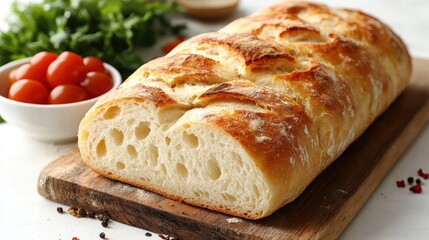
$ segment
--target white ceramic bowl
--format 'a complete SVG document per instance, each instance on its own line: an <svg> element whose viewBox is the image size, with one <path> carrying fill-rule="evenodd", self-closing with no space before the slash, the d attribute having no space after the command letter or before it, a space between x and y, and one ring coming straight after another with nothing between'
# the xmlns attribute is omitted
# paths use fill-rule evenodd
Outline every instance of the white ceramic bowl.
<svg viewBox="0 0 429 240"><path fill-rule="evenodd" d="M29 62L31 58L17 60L4 65L0 67L0 115L5 121L19 129L28 137L46 142L69 142L77 139L78 126L85 114L95 103L101 96L83 101L79 102L64 104L34 104L24 103L8 99L8 75L11 70L21 65ZM108 64L104 63L105 68L108 70L114 83L112 90L118 88L122 81L121 75L115 68Z"/></svg>

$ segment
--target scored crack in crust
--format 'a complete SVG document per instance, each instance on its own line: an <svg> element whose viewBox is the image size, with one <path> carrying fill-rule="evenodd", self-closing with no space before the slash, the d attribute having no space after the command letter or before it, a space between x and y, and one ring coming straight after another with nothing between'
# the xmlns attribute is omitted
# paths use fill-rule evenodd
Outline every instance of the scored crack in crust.
<svg viewBox="0 0 429 240"><path fill-rule="evenodd" d="M249 219L258 219L269 215L279 208L295 199L317 175L338 157L389 105L407 85L411 74L411 59L402 41L385 25L373 17L355 10L329 8L325 5L294 1L276 5L230 23L218 32L202 34L183 42L167 55L143 65L116 90L99 100L80 123L78 144L84 161L94 170L104 176L154 191L170 198Z"/></svg>

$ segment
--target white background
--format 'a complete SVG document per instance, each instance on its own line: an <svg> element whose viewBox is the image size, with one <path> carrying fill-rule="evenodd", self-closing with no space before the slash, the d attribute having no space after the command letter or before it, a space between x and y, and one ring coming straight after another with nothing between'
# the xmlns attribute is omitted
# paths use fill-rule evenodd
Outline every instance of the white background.
<svg viewBox="0 0 429 240"><path fill-rule="evenodd" d="M99 221L88 219L76 219L67 214L57 214L56 207L61 205L51 202L39 196L36 191L37 176L43 166L76 144L59 145L39 142L23 137L18 131L8 124L0 124L0 235L2 239L71 239L76 236L82 240L89 239L99 239L98 234L103 230L110 239L156 239L155 235L150 238L145 237L146 231L114 222L107 230L101 226ZM417 169L422 168L429 170L429 127L426 126L419 137L377 189L341 237L341 239L429 239L429 188L424 190L422 194L413 194L404 189L396 188L395 181L410 176L414 176ZM336 0L334 1L322 1L334 6L341 6L359 8L381 19L392 27L404 40L408 46L412 55L429 58L429 0ZM191 36L198 33L217 30L236 17L247 15L276 1L270 1L242 0L235 16L218 23L204 23L193 20L188 21L188 34ZM6 18L10 0L0 0L0 19Z"/></svg>

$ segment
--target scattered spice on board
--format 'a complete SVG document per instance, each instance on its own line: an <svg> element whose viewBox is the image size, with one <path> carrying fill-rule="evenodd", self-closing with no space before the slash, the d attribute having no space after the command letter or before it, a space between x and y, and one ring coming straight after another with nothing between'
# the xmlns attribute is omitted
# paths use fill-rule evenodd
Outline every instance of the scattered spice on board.
<svg viewBox="0 0 429 240"><path fill-rule="evenodd" d="M404 180L399 180L401 181L396 181L396 184L398 188L404 188L405 187L405 183Z"/></svg>
<svg viewBox="0 0 429 240"><path fill-rule="evenodd" d="M87 214L86 210L82 208L78 208L78 213L77 211L78 215L78 216L82 217L86 217L87 215Z"/></svg>
<svg viewBox="0 0 429 240"><path fill-rule="evenodd" d="M101 225L104 227L108 227L108 221L102 221Z"/></svg>
<svg viewBox="0 0 429 240"><path fill-rule="evenodd" d="M80 218L81 217L86 217L96 219L98 219L103 227L108 227L109 225L110 218L108 216L101 213L96 213L92 211L85 210L84 208L71 206L67 211L72 216ZM158 234L158 235L161 239L168 240L180 240L176 237L175 237L168 235L162 234ZM99 236L102 239L107 239L105 233L100 231ZM64 211L62 207L57 207L57 209L56 209L58 213L63 213ZM152 236L152 233L146 231L145 236L150 237ZM81 240L78 238L73 236L72 240ZM185 214L184 212L180 212L181 214Z"/></svg>
<svg viewBox="0 0 429 240"><path fill-rule="evenodd" d="M63 213L64 212L62 207L57 207L57 212L59 213Z"/></svg>
<svg viewBox="0 0 429 240"><path fill-rule="evenodd" d="M164 240L180 240L178 238L171 236L162 234L158 234L158 238L159 237Z"/></svg>
<svg viewBox="0 0 429 240"><path fill-rule="evenodd" d="M71 207L67 210L69 214L75 217L78 217L78 208L76 207Z"/></svg>
<svg viewBox="0 0 429 240"><path fill-rule="evenodd" d="M422 190L421 185L417 184L413 186L408 189L414 193L421 193Z"/></svg>
<svg viewBox="0 0 429 240"><path fill-rule="evenodd" d="M419 176L425 179L428 179L429 177L429 173L424 173L422 169L419 169L417 173L418 173Z"/></svg>
<svg viewBox="0 0 429 240"><path fill-rule="evenodd" d="M409 187L409 190L414 193L421 193L423 189L422 188L423 181L419 178L413 179L415 178L411 176L407 178L407 181L409 185L413 185L411 187ZM429 179L429 173L425 172L421 169L420 168L417 172L417 175L422 178L426 180ZM397 180L396 183L397 187L400 188L404 188L405 186L405 181L403 180ZM412 184L414 184L415 181L415 185Z"/></svg>

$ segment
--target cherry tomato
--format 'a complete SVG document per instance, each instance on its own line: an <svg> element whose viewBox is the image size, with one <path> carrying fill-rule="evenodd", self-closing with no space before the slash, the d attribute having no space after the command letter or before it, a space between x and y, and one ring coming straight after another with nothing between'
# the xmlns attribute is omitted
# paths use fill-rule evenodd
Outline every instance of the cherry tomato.
<svg viewBox="0 0 429 240"><path fill-rule="evenodd" d="M162 47L162 50L165 55L169 53L172 50L178 45L186 39L182 36L178 36L176 39L168 43Z"/></svg>
<svg viewBox="0 0 429 240"><path fill-rule="evenodd" d="M95 57L89 56L90 57L85 57L83 60L85 67L85 69L86 73L91 72L105 72L105 69L102 61L99 59Z"/></svg>
<svg viewBox="0 0 429 240"><path fill-rule="evenodd" d="M39 52L31 58L30 64L36 69L41 72L45 73L45 79L46 77L46 72L49 66L53 61L57 59L58 55L54 53L48 52Z"/></svg>
<svg viewBox="0 0 429 240"><path fill-rule="evenodd" d="M80 68L83 67L83 61L81 64L75 61L71 60L63 59L63 60L59 57L49 65L47 72L47 80L50 86L54 88L60 85L69 84L76 84L81 81L83 77L80 71Z"/></svg>
<svg viewBox="0 0 429 240"><path fill-rule="evenodd" d="M79 67L84 65L82 57L75 53L69 51L65 51L59 55L57 59L60 60L64 61L69 62L72 66Z"/></svg>
<svg viewBox="0 0 429 240"><path fill-rule="evenodd" d="M105 93L110 90L113 86L113 83L111 77L107 74L103 72L89 72L86 76L85 80L83 80L80 84L89 94L91 98L99 96Z"/></svg>
<svg viewBox="0 0 429 240"><path fill-rule="evenodd" d="M15 76L16 68L13 69L9 72L8 77L9 87L13 85L13 82L14 84L17 80Z"/></svg>
<svg viewBox="0 0 429 240"><path fill-rule="evenodd" d="M42 82L46 81L45 80L45 72L42 72L29 63L27 63L22 65L17 68L14 74L15 76L15 81L23 79L29 79L36 80Z"/></svg>
<svg viewBox="0 0 429 240"><path fill-rule="evenodd" d="M47 70L47 78L48 82L52 88L60 85L69 84L76 84L82 80L83 80L84 76L81 72L81 68L84 67L83 59L78 55L72 52L66 51L58 55L57 59L52 62L49 66Z"/></svg>
<svg viewBox="0 0 429 240"><path fill-rule="evenodd" d="M40 82L35 80L25 79L16 81L11 87L10 86L8 97L10 99L17 101L28 103L42 104L47 103L49 93L45 86Z"/></svg>
<svg viewBox="0 0 429 240"><path fill-rule="evenodd" d="M48 102L51 104L60 104L76 102L81 101L88 99L88 95L86 91L83 88L76 85L61 85L56 87L50 92Z"/></svg>

